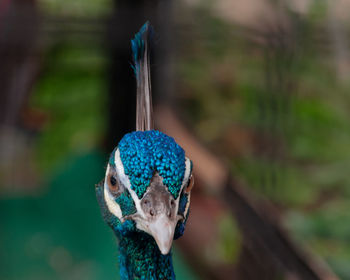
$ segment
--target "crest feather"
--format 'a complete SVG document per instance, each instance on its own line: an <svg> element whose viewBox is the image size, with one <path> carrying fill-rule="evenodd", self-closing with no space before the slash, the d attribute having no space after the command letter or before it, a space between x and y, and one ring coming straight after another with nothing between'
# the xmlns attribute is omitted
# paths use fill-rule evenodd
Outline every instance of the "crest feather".
<svg viewBox="0 0 350 280"><path fill-rule="evenodd" d="M134 63L133 68L136 76L137 84L136 126L136 130L142 131L149 130L153 130L153 119L152 96L151 87L150 64L150 46L151 38L153 33L153 29L148 20L141 28L139 32L135 34L135 38L131 40L131 44L133 55L133 59Z"/></svg>

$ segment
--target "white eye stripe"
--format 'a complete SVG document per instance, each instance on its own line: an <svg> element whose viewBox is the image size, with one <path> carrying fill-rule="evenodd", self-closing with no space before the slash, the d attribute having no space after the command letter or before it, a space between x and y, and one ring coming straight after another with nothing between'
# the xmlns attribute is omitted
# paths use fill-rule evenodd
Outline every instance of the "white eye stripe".
<svg viewBox="0 0 350 280"><path fill-rule="evenodd" d="M188 199L185 209L183 216L186 217L187 214L189 209L190 204L191 192L190 194L189 192L188 196L187 200Z"/></svg>
<svg viewBox="0 0 350 280"><path fill-rule="evenodd" d="M186 157L186 166L185 173L182 185L180 192L181 195L181 193L183 189L188 182L190 178L191 174L191 163L190 159ZM187 214L189 209L190 201L190 194L189 192L187 200L188 199L185 209L184 213L183 214L185 218ZM180 195L179 194L178 200L180 197Z"/></svg>
<svg viewBox="0 0 350 280"><path fill-rule="evenodd" d="M191 174L191 163L190 159L186 157L185 166L186 166L185 168L185 172L180 191L181 194L181 192L185 186L188 181Z"/></svg>
<svg viewBox="0 0 350 280"><path fill-rule="evenodd" d="M131 184L129 179L127 175L125 174L124 167L121 161L119 147L115 152L115 157L114 161L116 168L117 173L119 178L121 182L128 190L135 204L137 211L141 216L146 217L146 216L141 207L141 201L138 197L135 191L131 189Z"/></svg>
<svg viewBox="0 0 350 280"><path fill-rule="evenodd" d="M107 169L104 184L104 197L108 210L114 215L120 219L122 218L122 212L119 205L115 202L113 197L110 192L107 183L108 175L110 171L110 168L108 164Z"/></svg>

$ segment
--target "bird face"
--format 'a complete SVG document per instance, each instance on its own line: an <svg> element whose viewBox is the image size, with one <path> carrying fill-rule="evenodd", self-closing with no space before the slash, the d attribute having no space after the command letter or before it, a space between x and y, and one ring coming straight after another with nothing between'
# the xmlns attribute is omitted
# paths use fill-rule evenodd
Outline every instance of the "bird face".
<svg viewBox="0 0 350 280"><path fill-rule="evenodd" d="M158 131L152 130L148 131L138 131L125 135L111 155L107 168L103 188L103 198L106 210L118 220L110 224L118 236L132 234L138 231L142 231L152 236L155 240L161 253L165 255L169 253L173 239L179 238L183 234L189 211L191 189L193 188L192 163L185 155L183 149L170 137Z"/></svg>

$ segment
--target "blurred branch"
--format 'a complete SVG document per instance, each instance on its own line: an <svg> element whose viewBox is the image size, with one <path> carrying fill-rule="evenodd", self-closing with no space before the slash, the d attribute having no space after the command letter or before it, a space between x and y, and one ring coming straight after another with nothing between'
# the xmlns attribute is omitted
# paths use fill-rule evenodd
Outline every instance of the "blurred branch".
<svg viewBox="0 0 350 280"><path fill-rule="evenodd" d="M28 101L30 93L38 74L40 65L40 53L38 48L39 18L38 12L34 1L29 1L22 3L19 1L7 1L6 5L0 6L0 107L0 180L3 186L14 188L20 186L22 191L27 190L37 185L38 175L32 163L33 159L30 147L29 134L18 128L24 125L26 120L21 119L23 109ZM18 169L22 170L21 176L18 176Z"/></svg>
<svg viewBox="0 0 350 280"><path fill-rule="evenodd" d="M328 20L329 36L330 36L334 52L334 58L337 72L340 79L345 81L349 79L350 67L349 46L346 34L343 24L341 24L337 18L337 14L335 10L336 1L329 1L328 8Z"/></svg>
<svg viewBox="0 0 350 280"><path fill-rule="evenodd" d="M2 25L0 25L0 86L1 90L0 97L0 123L6 125L13 126L17 122L20 111L29 93L29 90L33 84L38 68L38 55L36 47L38 31L38 14L34 3L31 2L26 5L10 4L6 13L2 15Z"/></svg>

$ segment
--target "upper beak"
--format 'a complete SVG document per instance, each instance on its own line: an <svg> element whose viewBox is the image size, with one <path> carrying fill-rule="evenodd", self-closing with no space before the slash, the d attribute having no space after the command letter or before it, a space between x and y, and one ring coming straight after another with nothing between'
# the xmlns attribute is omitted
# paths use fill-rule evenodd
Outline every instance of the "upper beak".
<svg viewBox="0 0 350 280"><path fill-rule="evenodd" d="M161 253L164 255L168 254L171 248L175 229L178 219L172 220L164 214L160 214L153 218L152 220L144 219L137 215L132 218L136 221L137 228L151 235L154 239Z"/></svg>
<svg viewBox="0 0 350 280"><path fill-rule="evenodd" d="M171 248L174 235L174 234L176 223L174 224L166 215L162 214L149 224L148 231L149 234L152 235L156 242L161 253L164 255L168 254Z"/></svg>

